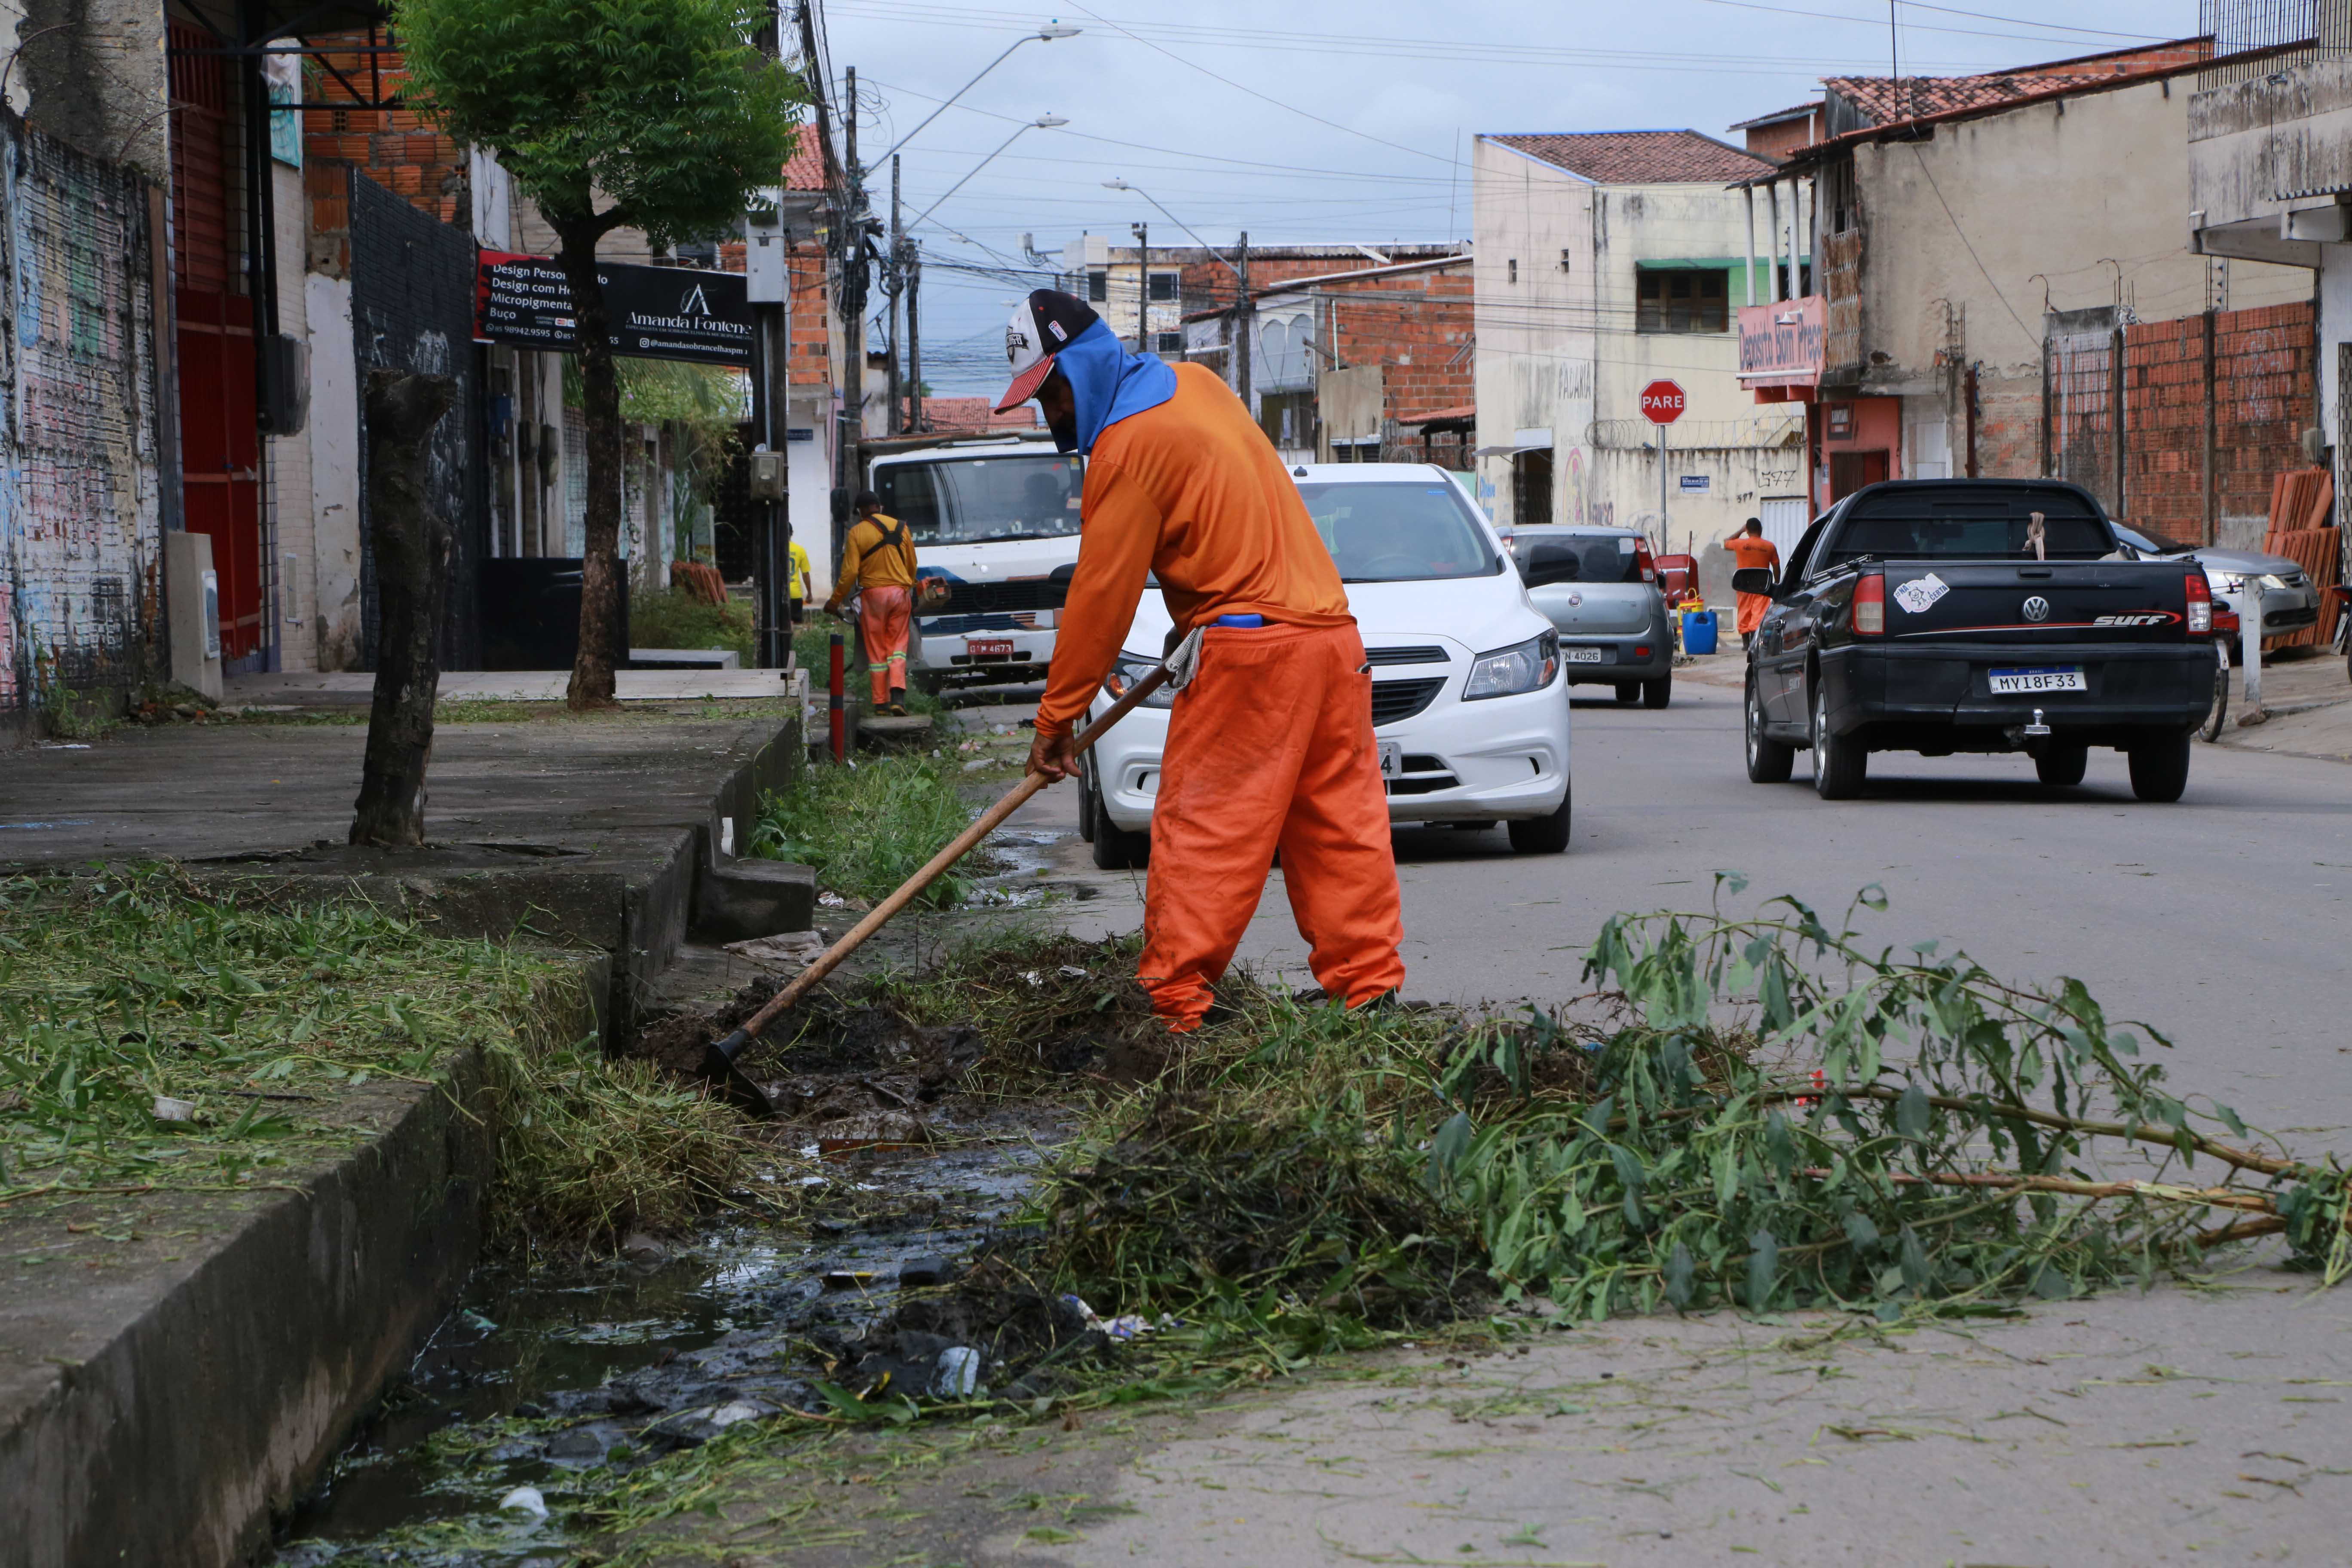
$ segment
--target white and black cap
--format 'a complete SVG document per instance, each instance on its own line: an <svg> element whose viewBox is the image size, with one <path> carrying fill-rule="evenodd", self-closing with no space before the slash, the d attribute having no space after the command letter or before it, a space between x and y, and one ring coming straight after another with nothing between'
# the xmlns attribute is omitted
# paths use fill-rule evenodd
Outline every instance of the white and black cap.
<svg viewBox="0 0 2352 1568"><path fill-rule="evenodd" d="M1052 371L1056 354L1100 320L1088 305L1071 294L1051 289L1036 289L1016 305L1006 331L1005 347L1013 379L995 407L1002 413L1033 398Z"/></svg>

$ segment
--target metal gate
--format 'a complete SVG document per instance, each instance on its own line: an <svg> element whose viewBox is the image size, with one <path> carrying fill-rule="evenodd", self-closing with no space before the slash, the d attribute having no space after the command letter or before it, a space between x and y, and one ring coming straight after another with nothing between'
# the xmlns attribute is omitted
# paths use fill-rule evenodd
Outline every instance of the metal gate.
<svg viewBox="0 0 2352 1568"><path fill-rule="evenodd" d="M1763 537L1778 549L1784 564L1790 563L1793 550L1810 522L1810 509L1804 497L1764 498L1759 503L1758 515L1763 526Z"/></svg>
<svg viewBox="0 0 2352 1568"><path fill-rule="evenodd" d="M2091 491L2112 516L2125 516L2125 356L2120 312L2113 306L2047 313L2043 356L2043 474L2072 481Z"/></svg>

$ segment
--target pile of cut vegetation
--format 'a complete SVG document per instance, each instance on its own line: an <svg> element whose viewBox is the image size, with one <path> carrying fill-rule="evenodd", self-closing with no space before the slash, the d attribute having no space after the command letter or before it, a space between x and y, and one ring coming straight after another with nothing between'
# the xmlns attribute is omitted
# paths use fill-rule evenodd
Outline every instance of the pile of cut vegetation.
<svg viewBox="0 0 2352 1568"><path fill-rule="evenodd" d="M2077 982L2037 989L2007 984L1962 955L1869 953L1801 903L1780 899L1753 918L1666 914L1611 920L1590 953L1581 1021L1535 1010L1512 1019L1412 1008L1348 1013L1238 979L1220 988L1229 1016L1192 1037L1145 1083L1100 1086L1077 1139L1055 1153L1037 1186L1026 1224L999 1240L971 1271L976 1289L1027 1279L1046 1301L1072 1296L1135 1331L1125 1345L1097 1333L1097 1375L1125 1385L1220 1367L1277 1364L1500 1305L1585 1318L1659 1309L1844 1310L1876 1319L1997 1312L2200 1268L2213 1250L2269 1235L2284 1238L2289 1263L2335 1284L2352 1263L2344 1163L2298 1158L2211 1100L2174 1091L2147 1051L2167 1045L2154 1029L2114 1022ZM1068 1017L1028 998L1030 966L997 969L967 1007L1001 1009L987 1059L1001 1062ZM1100 962L1069 976L1068 999L1106 985Z"/></svg>

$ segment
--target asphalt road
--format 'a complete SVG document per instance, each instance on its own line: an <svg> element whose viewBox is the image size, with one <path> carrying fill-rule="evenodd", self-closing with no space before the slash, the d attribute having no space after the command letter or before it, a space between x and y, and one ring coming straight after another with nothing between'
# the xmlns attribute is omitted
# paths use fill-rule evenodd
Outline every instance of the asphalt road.
<svg viewBox="0 0 2352 1568"><path fill-rule="evenodd" d="M1822 1349L1800 1325L1656 1318L1546 1332L1529 1352L1451 1364L1408 1354L1383 1370L1245 1404L1203 1429L1173 1424L1108 1471L1075 1449L1031 1484L1085 1491L1119 1513L1046 1554L1013 1532L990 1542L989 1561L1211 1563L2028 1563L2352 1562L2340 1525L2352 1506L2352 1286L2326 1297L2256 1258L2220 1284L2053 1305L2024 1321ZM2115 1015L2141 1017L2171 1037L2174 1084L2224 1099L2305 1152L2352 1150L2352 1038L2343 991L2352 919L2352 765L2200 744L2183 802L2147 806L2132 800L2120 755L2095 752L2084 786L2044 792L2023 761L1875 756L1865 798L1824 804L1803 784L1749 785L1739 764L1738 691L1685 678L1664 712L1575 703L1575 841L1565 857L1514 857L1500 832L1400 834L1411 995L1476 1002L1574 994L1582 949L1609 911L1705 907L1717 868L1748 875L1747 902L1786 892L1833 911L1874 882L1891 906L1861 921L1874 940L1956 943L2010 978L2081 977ZM1074 837L1056 854L1095 896L1063 909L1079 931L1133 929L1140 879L1091 871ZM1243 958L1306 979L1277 875L1243 949ZM1033 803L1025 826L1074 826L1074 796L1057 790Z"/></svg>
<svg viewBox="0 0 2352 1568"><path fill-rule="evenodd" d="M1555 1001L1579 993L1582 953L1610 912L1707 907L1718 869L1743 872L1750 885L1731 908L1792 894L1833 917L1872 883L1885 889L1887 911L1856 910L1857 928L1880 942L1957 945L2010 979L2082 978L2112 1015L2141 1018L2173 1038L2172 1074L2278 1129L2352 1126L2352 1017L2344 978L2352 950L2352 766L2197 744L2186 797L2168 806L2136 802L2119 752L2095 752L2083 786L2045 791L2024 759L1874 755L1867 795L1843 804L1819 800L1803 768L1787 785L1749 784L1741 767L1738 690L1684 675L1669 710L1652 711L1580 695L1573 703L1574 837L1565 856L1515 856L1501 831L1412 830L1395 837L1404 902L1409 997L1465 1002ZM1074 837L1060 849L1060 866L1096 894L1071 912L1076 931L1133 930L1140 921L1140 877L1095 871ZM1312 984L1276 872L1239 956ZM1018 823L1075 829L1076 796L1066 787L1041 795ZM1737 668L1724 660L1706 676L1728 683Z"/></svg>

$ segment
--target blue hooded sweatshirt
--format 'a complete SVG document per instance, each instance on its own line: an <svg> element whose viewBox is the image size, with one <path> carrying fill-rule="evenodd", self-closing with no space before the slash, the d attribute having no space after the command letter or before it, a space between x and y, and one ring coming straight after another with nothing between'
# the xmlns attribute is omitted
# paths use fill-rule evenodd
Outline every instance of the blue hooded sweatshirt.
<svg viewBox="0 0 2352 1568"><path fill-rule="evenodd" d="M1153 353L1129 353L1107 325L1098 320L1057 351L1055 363L1072 388L1076 416L1074 432L1054 431L1058 450L1088 454L1108 426L1171 400L1178 385L1172 368Z"/></svg>

